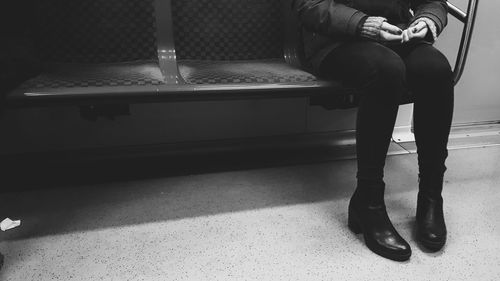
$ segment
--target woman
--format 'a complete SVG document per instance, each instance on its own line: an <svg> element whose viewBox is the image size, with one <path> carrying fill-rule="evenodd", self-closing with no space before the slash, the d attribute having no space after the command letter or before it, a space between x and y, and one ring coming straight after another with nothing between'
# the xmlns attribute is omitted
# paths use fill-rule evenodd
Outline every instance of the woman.
<svg viewBox="0 0 500 281"><path fill-rule="evenodd" d="M422 245L433 251L441 250L446 241L446 229L443 213L443 201L441 195L445 163L448 153L446 148L452 119L454 93L451 68L445 56L432 45L447 23L447 8L445 0L293 0L293 8L298 14L304 29L305 52L308 59L319 75L340 81L348 86L357 88L360 92L356 134L358 166L357 187L350 201L348 213L348 227L356 233L363 233L367 247L377 254L390 259L401 261L409 259L411 252L410 246L395 230L387 215L384 200L383 168L397 113L401 95L410 90L414 97L414 125L419 167L419 188L416 219L417 238Z"/></svg>

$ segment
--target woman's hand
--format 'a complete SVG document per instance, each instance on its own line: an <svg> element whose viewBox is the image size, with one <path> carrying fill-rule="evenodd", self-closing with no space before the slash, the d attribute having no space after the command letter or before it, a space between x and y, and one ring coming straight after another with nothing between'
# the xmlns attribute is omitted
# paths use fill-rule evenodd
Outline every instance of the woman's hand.
<svg viewBox="0 0 500 281"><path fill-rule="evenodd" d="M388 23L386 18L380 17L368 17L365 21L361 27L360 34L363 37L372 39L377 41L388 42L403 42L403 31L398 27Z"/></svg>
<svg viewBox="0 0 500 281"><path fill-rule="evenodd" d="M419 21L402 32L402 43L410 41L414 39L422 39L426 37L428 32L428 28L427 24L423 21Z"/></svg>
<svg viewBox="0 0 500 281"><path fill-rule="evenodd" d="M401 42L403 39L403 30L402 30L398 27L387 22L383 22L381 26L380 35L380 39L381 41L392 42Z"/></svg>

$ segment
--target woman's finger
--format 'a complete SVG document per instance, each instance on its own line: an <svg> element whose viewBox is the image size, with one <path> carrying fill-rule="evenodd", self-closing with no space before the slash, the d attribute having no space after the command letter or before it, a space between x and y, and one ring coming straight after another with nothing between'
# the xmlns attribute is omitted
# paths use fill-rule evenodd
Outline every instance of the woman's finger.
<svg viewBox="0 0 500 281"><path fill-rule="evenodd" d="M408 30L404 30L402 34L402 42L408 42L410 40L410 36Z"/></svg>
<svg viewBox="0 0 500 281"><path fill-rule="evenodd" d="M422 29L419 32L415 33L411 32L410 35L409 33L410 39L415 38L425 38L426 34L427 36L428 28L426 27Z"/></svg>
<svg viewBox="0 0 500 281"><path fill-rule="evenodd" d="M383 41L402 41L402 34L396 35L383 30L381 30L380 33L380 37L382 40Z"/></svg>
<svg viewBox="0 0 500 281"><path fill-rule="evenodd" d="M383 22L381 26L381 30L397 35L398 35L402 34L402 30L398 27L393 25L386 22Z"/></svg>
<svg viewBox="0 0 500 281"><path fill-rule="evenodd" d="M411 32L413 33L417 33L421 31L422 30L427 27L427 24L425 22L421 21L419 22L414 26L410 28Z"/></svg>

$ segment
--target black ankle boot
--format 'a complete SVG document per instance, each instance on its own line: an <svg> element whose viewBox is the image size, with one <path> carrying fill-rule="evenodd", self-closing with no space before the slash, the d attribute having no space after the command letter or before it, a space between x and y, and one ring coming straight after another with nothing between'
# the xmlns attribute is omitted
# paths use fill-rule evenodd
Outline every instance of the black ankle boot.
<svg viewBox="0 0 500 281"><path fill-rule="evenodd" d="M387 214L384 202L384 183L374 186L358 186L350 201L348 215L348 227L356 234L363 233L365 243L370 250L379 255L392 260L399 261L404 261L409 259L411 255L411 249L409 245L398 233L393 226Z"/></svg>
<svg viewBox="0 0 500 281"><path fill-rule="evenodd" d="M445 245L447 233L443 211L443 199L441 195L443 183L443 176L429 177L421 176L423 177L419 177L419 189L417 203L416 221L417 223L417 239L423 246L432 251L438 251Z"/></svg>

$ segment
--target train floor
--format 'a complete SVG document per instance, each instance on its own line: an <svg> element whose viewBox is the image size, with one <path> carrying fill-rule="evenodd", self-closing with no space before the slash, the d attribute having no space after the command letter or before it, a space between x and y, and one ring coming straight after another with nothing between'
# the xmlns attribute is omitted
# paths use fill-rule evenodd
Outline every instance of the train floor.
<svg viewBox="0 0 500 281"><path fill-rule="evenodd" d="M413 254L408 262L394 262L375 255L366 248L360 235L355 235L346 228L348 200L355 186L356 161L352 159L243 169L234 169L170 176L145 177L123 181L108 181L76 184L47 188L4 191L1 195L1 209L14 219L22 219L21 226L0 234L0 250L6 258L0 274L1 280L274 280L500 280L500 145L450 150L444 195L447 224L449 233L447 245L439 253L431 253L418 246L413 234L417 181L416 153L388 156L386 167L386 202L390 216L396 227L412 246Z"/></svg>

